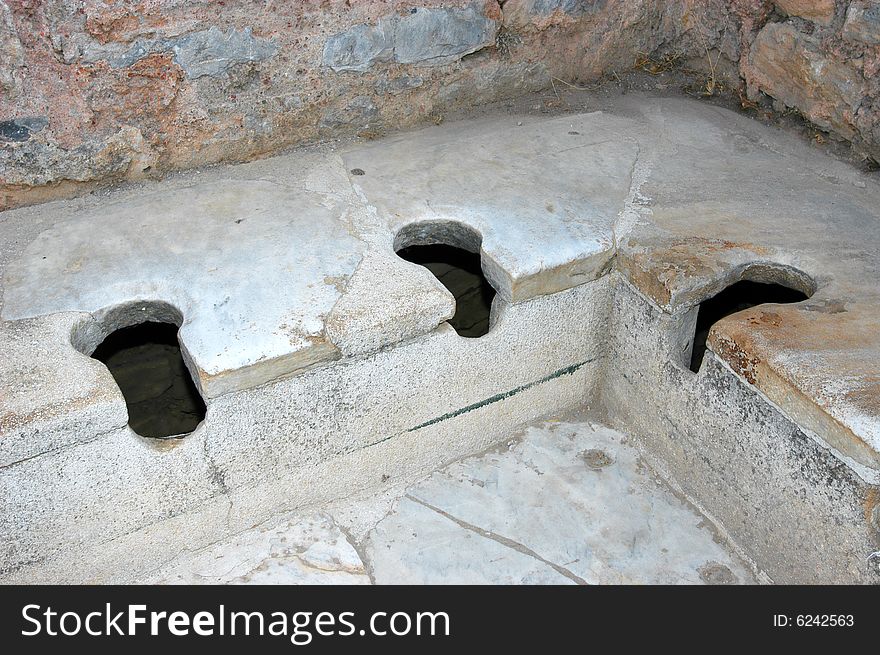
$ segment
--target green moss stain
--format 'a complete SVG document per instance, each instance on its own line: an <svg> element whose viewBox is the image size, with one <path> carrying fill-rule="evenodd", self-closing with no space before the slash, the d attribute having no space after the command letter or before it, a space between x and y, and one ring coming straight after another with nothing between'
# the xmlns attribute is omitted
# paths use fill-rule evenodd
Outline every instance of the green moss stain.
<svg viewBox="0 0 880 655"><path fill-rule="evenodd" d="M497 394L459 409L452 411L408 429L407 432L412 432L441 422L481 408L506 399L544 383L567 375L571 375L583 366L595 360L590 359L585 361L565 367L539 379L517 387L502 393Z"/></svg>

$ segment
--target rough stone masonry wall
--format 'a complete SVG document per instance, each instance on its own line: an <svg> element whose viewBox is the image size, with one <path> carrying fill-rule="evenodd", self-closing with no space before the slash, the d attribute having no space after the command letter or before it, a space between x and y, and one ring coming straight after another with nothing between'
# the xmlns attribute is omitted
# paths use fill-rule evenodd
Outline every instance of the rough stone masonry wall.
<svg viewBox="0 0 880 655"><path fill-rule="evenodd" d="M688 0L673 2L678 17L667 16L667 21L679 24L680 39L665 45L668 52L685 54L706 75L714 74L737 87L744 105L756 101L769 100L777 111L794 110L821 129L852 143L857 154L876 163L880 156L880 0L734 0L727 2Z"/></svg>
<svg viewBox="0 0 880 655"><path fill-rule="evenodd" d="M0 0L0 141L0 207L14 206L72 192L77 184L112 179L131 179L221 161L244 160L300 143L346 134L368 135L433 119L459 107L489 102L549 87L551 75L569 79L579 73L593 78L615 66L631 66L632 52L653 50L663 2L656 0L508 0L503 7L494 0L410 1L374 0L164 0L122 1Z"/></svg>
<svg viewBox="0 0 880 655"><path fill-rule="evenodd" d="M246 160L299 144L353 133L365 136L441 118L446 112L549 88L553 79L586 82L632 68L636 61L660 52L673 53L704 73L708 93L716 92L715 79L734 89L744 77L751 100L767 96L801 112L819 126L850 141L874 158L880 157L880 93L876 76L880 61L880 3L876 0L521 0L139 0L0 0L0 209L70 195L99 183L159 176L167 172L222 161Z"/></svg>

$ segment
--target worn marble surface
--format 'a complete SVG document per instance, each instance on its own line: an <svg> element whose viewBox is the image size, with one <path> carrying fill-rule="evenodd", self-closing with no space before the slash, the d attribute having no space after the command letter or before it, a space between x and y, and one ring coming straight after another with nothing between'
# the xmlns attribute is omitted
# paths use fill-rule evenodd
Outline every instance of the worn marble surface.
<svg viewBox="0 0 880 655"><path fill-rule="evenodd" d="M370 580L360 558L345 535L329 515L321 512L274 521L269 524L239 534L228 540L193 553L184 553L145 582L156 584L368 584Z"/></svg>
<svg viewBox="0 0 880 655"><path fill-rule="evenodd" d="M210 397L253 386L346 355L365 353L432 330L452 315L455 301L431 274L395 256L394 235L403 225L439 219L459 222L483 234L483 267L503 297L517 302L591 281L606 269L612 254L612 223L627 190L636 147L629 141L594 136L600 124L618 131L620 122L590 113L581 117L531 122L516 128L487 122L412 135L416 144L398 140L339 153L308 153L207 172L194 181L126 195L81 210L60 202L6 213L0 228L37 219L44 225L3 269L2 319L8 321L64 312L88 312L100 323L113 308L168 303L182 313L181 340L203 394ZM401 195L388 179L396 178L422 206L388 206L388 198ZM472 176L459 163L479 155L478 168L488 167L483 178ZM546 149L537 176L532 164L539 146ZM432 175L425 175L426 161L435 161ZM576 171L594 169L586 179ZM351 174L363 165L369 174ZM587 178L590 194L581 192Z"/></svg>
<svg viewBox="0 0 880 655"><path fill-rule="evenodd" d="M535 425L497 449L453 463L413 485L367 498L338 502L314 512L284 517L194 553L185 553L145 582L163 583L392 584L712 584L754 583L752 573L715 533L710 523L647 468L626 435L596 423L567 420L553 420Z"/></svg>
<svg viewBox="0 0 880 655"><path fill-rule="evenodd" d="M507 116L450 123L365 144L311 150L234 167L219 168L94 199L58 202L3 213L0 234L4 321L71 313L88 314L98 323L116 306L164 300L182 313L181 341L204 395L211 397L255 386L334 359L366 354L430 331L453 314L453 299L429 273L395 257L395 237L413 225L438 225L482 252L483 268L502 298L513 303L590 281L615 266L666 312L684 312L741 277L796 284L811 295L809 301L772 310L767 317L741 314L718 323L708 343L737 373L849 460L867 469L880 469L880 334L876 319L880 306L880 188L875 180L785 134L723 109L690 100L633 95L608 100L605 110L550 118ZM24 374L12 363L2 371L11 388ZM39 416L43 404L64 403L61 397L36 401L31 413Z"/></svg>

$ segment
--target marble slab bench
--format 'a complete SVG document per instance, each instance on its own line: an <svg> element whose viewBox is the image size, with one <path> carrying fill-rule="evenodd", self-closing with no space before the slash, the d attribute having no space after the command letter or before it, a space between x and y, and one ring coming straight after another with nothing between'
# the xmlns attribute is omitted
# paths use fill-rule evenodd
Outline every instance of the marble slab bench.
<svg viewBox="0 0 880 655"><path fill-rule="evenodd" d="M821 475L803 474L802 495L820 506L811 522L832 534L836 515L851 527L830 541L833 563L799 573L773 555L793 534L773 530L773 516L762 517L763 529L728 530L729 536L770 580L871 581L880 541L880 186L871 177L745 117L695 101L635 95L609 102L605 111L554 117L504 116L457 122L367 143L318 147L243 165L215 168L97 196L0 213L2 304L0 311L0 492L4 497L0 577L7 580L118 580L124 567L160 566L171 550L210 543L278 512L331 500L363 487L410 478L497 442L535 418L577 408L596 413L638 435L648 457L723 526L731 520L714 504L713 487L681 479L699 444L686 451L673 443L675 430L701 431L707 440L739 439L735 423L712 423L745 404L773 415L767 431L783 442L793 430L819 449L793 453L790 469L774 469L774 452L762 452L771 479L785 485L800 458L845 471L846 489L824 496ZM125 402L107 368L88 356L110 332L147 320L177 323L182 356L208 409L204 424L181 440L141 438L128 429ZM485 276L496 291L490 332L477 340L460 337L448 325L456 300L430 272L397 256L400 248L439 242L479 253ZM718 321L709 333L709 359L698 373L686 370L699 305L741 278L793 287L810 297L797 304L757 306ZM695 409L665 418L644 408L684 393L692 404L711 396L709 419ZM718 485L735 485L732 471L718 474ZM750 414L740 430L761 432Z"/></svg>

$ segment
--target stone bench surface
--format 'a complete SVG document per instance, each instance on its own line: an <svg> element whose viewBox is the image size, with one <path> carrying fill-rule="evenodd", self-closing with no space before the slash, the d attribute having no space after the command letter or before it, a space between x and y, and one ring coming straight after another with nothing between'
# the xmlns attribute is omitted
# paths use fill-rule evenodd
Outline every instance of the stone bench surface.
<svg viewBox="0 0 880 655"><path fill-rule="evenodd" d="M709 346L722 359L796 421L855 462L875 469L880 468L880 243L880 200L876 180L781 132L725 110L680 100L665 100L645 110L657 139L640 140L644 171L631 211L616 225L617 264L643 292L666 311L677 312L689 308L739 278L750 266L797 270L812 278L816 289L809 299L797 304L759 306L718 321L709 337Z"/></svg>
<svg viewBox="0 0 880 655"><path fill-rule="evenodd" d="M182 313L181 341L203 394L208 398L261 384L334 359L362 355L432 330L452 315L455 301L429 272L394 255L394 235L411 223L445 221L464 226L481 236L484 269L505 302L518 303L594 280L615 265L662 310L674 314L688 310L756 266L800 271L816 283L811 299L795 305L757 307L722 320L713 329L708 344L735 371L793 417L858 464L880 469L880 185L790 136L733 113L695 101L634 95L609 101L606 111L549 118L505 116L443 125L366 144L322 147L243 165L211 169L94 198L46 204L0 214L3 284L0 356L0 428L21 426L47 407L106 397L91 390L113 382L86 357L71 357L69 344L48 345L44 340L121 305L163 301ZM59 376L69 380L64 386L38 382Z"/></svg>
<svg viewBox="0 0 880 655"><path fill-rule="evenodd" d="M2 319L13 320L61 312L97 313L128 302L163 301L176 307L184 316L181 337L207 397L260 383L342 355L370 351L431 330L451 316L454 306L450 295L430 274L398 258L392 249L395 231L409 222L445 220L466 224L483 236L482 251L505 275L494 280L502 296L515 302L596 279L611 258L614 214L626 194L636 146L628 141L596 143L594 134L602 115L587 115L544 122L469 125L465 130L435 130L345 152L306 157L295 155L209 173L179 188L153 190L94 206L57 221L38 235L5 271ZM573 171L597 168L586 183ZM53 205L14 213L54 212ZM595 192L577 195L583 183Z"/></svg>

